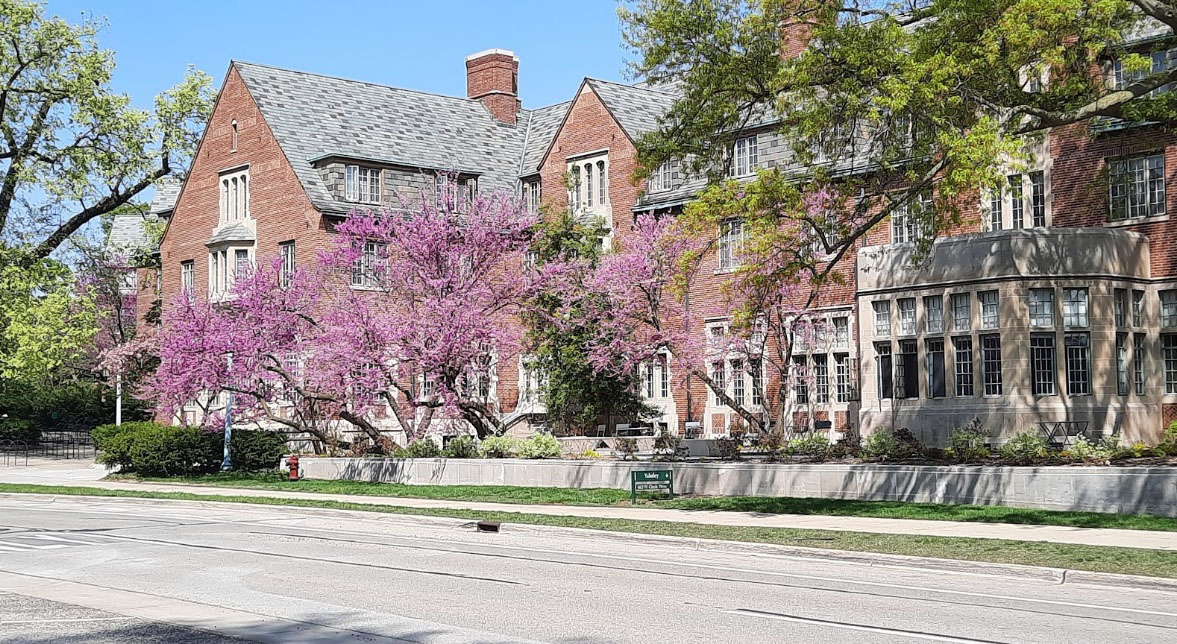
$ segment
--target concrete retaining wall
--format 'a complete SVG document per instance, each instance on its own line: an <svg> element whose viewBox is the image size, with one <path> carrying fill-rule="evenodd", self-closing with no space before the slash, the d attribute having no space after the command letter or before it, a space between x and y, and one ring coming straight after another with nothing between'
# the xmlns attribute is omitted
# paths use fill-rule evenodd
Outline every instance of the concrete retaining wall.
<svg viewBox="0 0 1177 644"><path fill-rule="evenodd" d="M969 504L1177 516L1177 469L1140 467L991 467L870 465L794 465L723 463L679 463L500 460L335 458L304 458L301 462L305 478L365 480L422 485L491 485L628 489L631 470L673 469L676 492L720 496L779 496Z"/></svg>

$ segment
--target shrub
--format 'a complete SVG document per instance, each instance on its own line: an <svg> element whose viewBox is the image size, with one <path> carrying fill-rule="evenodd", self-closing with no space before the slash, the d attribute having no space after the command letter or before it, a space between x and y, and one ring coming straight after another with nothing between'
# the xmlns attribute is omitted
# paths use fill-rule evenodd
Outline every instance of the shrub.
<svg viewBox="0 0 1177 644"><path fill-rule="evenodd" d="M1081 436L1074 439L1070 446L1062 455L1072 460L1080 462L1106 462L1113 456L1114 450L1107 448L1106 442L1094 443Z"/></svg>
<svg viewBox="0 0 1177 644"><path fill-rule="evenodd" d="M864 458L875 460L893 460L907 458L923 451L918 442L907 432L903 440L895 433L883 430L879 430L872 433L862 442L861 451ZM901 433L907 430L900 430Z"/></svg>
<svg viewBox="0 0 1177 644"><path fill-rule="evenodd" d="M1040 433L1035 431L1027 431L1016 435L1001 447L1001 457L1016 464L1028 464L1045 459L1049 456L1047 443Z"/></svg>
<svg viewBox="0 0 1177 644"><path fill-rule="evenodd" d="M480 447L482 454L485 458L513 458L518 455L520 448L520 441L516 437L505 436L490 436L482 440Z"/></svg>
<svg viewBox="0 0 1177 644"><path fill-rule="evenodd" d="M831 451L832 447L825 435L818 434L811 435L790 440L787 448L789 453L798 455L811 456L823 460L828 457Z"/></svg>
<svg viewBox="0 0 1177 644"><path fill-rule="evenodd" d="M97 461L110 466L117 466L121 471L128 472L134 469L130 453L135 437L143 433L154 431L162 425L152 422L129 422L118 426L111 424L97 426L91 432L91 437L96 449L99 453Z"/></svg>
<svg viewBox="0 0 1177 644"><path fill-rule="evenodd" d="M682 442L682 438L676 434L672 434L668 429L663 429L655 439L654 446L655 451L660 454L663 459L668 460L677 460Z"/></svg>
<svg viewBox="0 0 1177 644"><path fill-rule="evenodd" d="M446 458L465 459L477 458L480 455L478 446L473 437L466 435L450 438L443 452Z"/></svg>
<svg viewBox="0 0 1177 644"><path fill-rule="evenodd" d="M192 427L162 425L154 422L129 422L120 426L104 425L94 428L91 435L99 453L98 462L118 466L120 471L148 476L189 476L210 473L219 469L223 458L224 433ZM284 435L274 431L236 429L232 435L230 448L233 468L240 471L253 471L275 469L286 450L286 441Z"/></svg>
<svg viewBox="0 0 1177 644"><path fill-rule="evenodd" d="M561 458L563 454L563 450L559 440L552 435L547 433L537 433L531 437L522 441L520 445L519 454L520 458L533 459L557 459Z"/></svg>
<svg viewBox="0 0 1177 644"><path fill-rule="evenodd" d="M739 460L740 456L741 442L739 438L732 437L716 438L713 443L712 453L720 459L733 461Z"/></svg>
<svg viewBox="0 0 1177 644"><path fill-rule="evenodd" d="M586 459L590 459L595 460L603 458L602 454L592 449L585 449L580 455L581 458Z"/></svg>
<svg viewBox="0 0 1177 644"><path fill-rule="evenodd" d="M257 471L276 469L287 450L286 437L280 432L265 430L243 430L235 429L231 435L230 446L232 466L234 470ZM216 432L217 437L223 437L222 433ZM223 446L220 453L223 455Z"/></svg>
<svg viewBox="0 0 1177 644"><path fill-rule="evenodd" d="M949 447L945 450L945 454L958 462L965 463L989 458L990 451L987 445L988 435L979 429L979 424L975 421L965 427L959 428L952 431L949 438Z"/></svg>
<svg viewBox="0 0 1177 644"><path fill-rule="evenodd" d="M10 418L0 418L0 441L7 440L30 442L35 442L40 438L41 432L40 428L33 422L29 420Z"/></svg>
<svg viewBox="0 0 1177 644"><path fill-rule="evenodd" d="M403 449L397 452L396 456L400 458L440 458L442 455L442 450L435 441L430 438L426 437L413 442Z"/></svg>
<svg viewBox="0 0 1177 644"><path fill-rule="evenodd" d="M615 451L621 455L622 460L632 460L636 458L637 446L637 439L629 437L619 437L615 439Z"/></svg>
<svg viewBox="0 0 1177 644"><path fill-rule="evenodd" d="M223 434L194 427L166 426L153 423L137 423L135 428L118 434L118 440L125 441L127 465L128 471L147 476L188 476L212 473L220 467L223 454Z"/></svg>

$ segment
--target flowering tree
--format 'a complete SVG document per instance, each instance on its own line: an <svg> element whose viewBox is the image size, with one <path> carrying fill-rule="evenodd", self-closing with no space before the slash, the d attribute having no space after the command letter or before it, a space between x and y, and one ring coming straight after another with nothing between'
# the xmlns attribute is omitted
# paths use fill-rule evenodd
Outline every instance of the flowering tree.
<svg viewBox="0 0 1177 644"><path fill-rule="evenodd" d="M228 295L219 303L181 296L166 314L161 339L161 364L156 388L162 405L169 413L180 405L203 402L206 419L216 400L209 392L234 393L233 419L265 421L329 441L335 420L344 420L378 442L386 442L380 420L390 416L411 440L439 424L469 422L481 437L500 429L501 419L493 391L494 364L518 352L522 331L512 320L531 286L520 260L536 220L514 197L500 192L468 199L447 179L438 200L424 194L398 197L400 207L380 212L354 212L337 226L334 248L319 255L311 265L286 274L277 258L236 279Z"/></svg>

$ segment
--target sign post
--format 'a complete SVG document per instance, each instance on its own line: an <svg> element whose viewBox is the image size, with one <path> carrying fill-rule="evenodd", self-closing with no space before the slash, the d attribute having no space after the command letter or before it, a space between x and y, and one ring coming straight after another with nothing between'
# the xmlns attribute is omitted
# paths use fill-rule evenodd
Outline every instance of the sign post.
<svg viewBox="0 0 1177 644"><path fill-rule="evenodd" d="M665 492L673 499L674 495L673 486L673 470L655 470L653 471L631 471L631 502L636 504L637 492Z"/></svg>

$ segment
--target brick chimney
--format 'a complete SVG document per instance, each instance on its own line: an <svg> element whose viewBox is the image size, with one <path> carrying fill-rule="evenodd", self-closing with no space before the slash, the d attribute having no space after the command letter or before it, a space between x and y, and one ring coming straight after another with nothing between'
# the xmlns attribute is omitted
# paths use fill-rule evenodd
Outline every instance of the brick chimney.
<svg viewBox="0 0 1177 644"><path fill-rule="evenodd" d="M488 109L494 118L503 123L514 124L521 104L518 98L518 59L512 51L501 49L490 49L466 57L467 83L467 98L480 100Z"/></svg>

